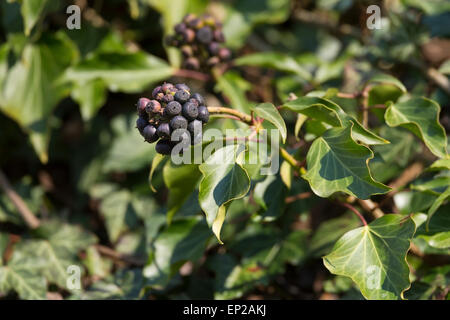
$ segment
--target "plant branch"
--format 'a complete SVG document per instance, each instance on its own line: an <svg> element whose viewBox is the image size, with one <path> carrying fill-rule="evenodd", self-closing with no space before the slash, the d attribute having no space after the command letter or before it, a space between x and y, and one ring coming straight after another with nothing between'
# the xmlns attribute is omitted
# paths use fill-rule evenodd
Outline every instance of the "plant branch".
<svg viewBox="0 0 450 320"><path fill-rule="evenodd" d="M348 209L357 215L364 225L365 226L369 225L367 223L367 222L361 213L354 207L351 204L343 202L338 202L340 205Z"/></svg>
<svg viewBox="0 0 450 320"><path fill-rule="evenodd" d="M240 121L245 123L249 125L253 124L252 118L251 116L237 110L231 108L223 107L208 107L208 109L209 113L214 114L220 116L221 114L230 115L237 117Z"/></svg>
<svg viewBox="0 0 450 320"><path fill-rule="evenodd" d="M184 69L177 69L173 74L173 76L188 78L205 82L210 80L210 76L207 74L196 71Z"/></svg>
<svg viewBox="0 0 450 320"><path fill-rule="evenodd" d="M12 187L4 173L0 169L0 186L7 196L12 202L15 206L30 229L35 229L39 227L40 223L39 219L33 214L24 201L20 196Z"/></svg>
<svg viewBox="0 0 450 320"><path fill-rule="evenodd" d="M145 262L141 260L131 256L122 254L109 247L103 245L97 244L95 247L101 255L111 258L111 259L123 261L127 263L132 264L138 266L142 266L146 263Z"/></svg>
<svg viewBox="0 0 450 320"><path fill-rule="evenodd" d="M290 164L290 165L299 169L302 169L304 165L304 164L295 159L294 157L287 152L287 150L282 147L279 148L281 156Z"/></svg>

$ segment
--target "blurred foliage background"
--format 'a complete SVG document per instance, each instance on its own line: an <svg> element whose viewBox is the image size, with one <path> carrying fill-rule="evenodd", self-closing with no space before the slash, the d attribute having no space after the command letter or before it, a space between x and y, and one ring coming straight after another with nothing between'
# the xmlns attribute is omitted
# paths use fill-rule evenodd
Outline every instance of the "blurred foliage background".
<svg viewBox="0 0 450 320"><path fill-rule="evenodd" d="M292 179L289 190L278 175L258 183L253 194L231 204L222 237L226 245L220 247L206 224L197 200L196 182L188 178L199 174L196 167L186 166L181 170L165 163L155 170L153 181L156 193L149 189L149 169L155 155L154 146L144 143L135 127L135 104L140 96L150 96L152 87L164 81L183 82L205 95L209 106L223 105L246 111L257 102L281 103L293 92L299 97L310 91L337 88L342 92L357 92L372 75L380 71L397 76L411 93L432 98L442 106L440 121L448 133L450 129L450 89L448 85L450 70L450 2L444 1L388 0L384 1L324 0L315 1L265 0L208 1L204 0L117 0L69 1L24 0L0 2L0 163L3 185L9 183L40 221L39 228L30 229L5 192L0 193L0 266L8 266L9 276L0 280L0 299L74 299L121 298L192 299L268 298L283 299L363 299L350 279L329 274L320 259L345 232L358 226L359 221L344 209L314 195L302 200L294 196L311 191L303 179ZM227 45L240 60L215 82L179 77L180 53L175 49L165 48L163 38L187 12L199 13L208 12L223 21ZM416 238L424 256L409 256L415 282L406 295L411 298L444 298L448 292L448 249L431 248L423 238ZM387 183L402 173L406 166L419 157L432 161L432 156L407 132L383 126L379 130L401 149L390 146L375 147L376 156L371 168L376 179ZM401 213L421 212L438 196L422 185L433 177L425 175L417 182L418 188L409 188L393 199ZM372 90L370 105L400 96L397 86L380 84ZM66 289L67 266L72 264L82 266L82 290ZM366 7L372 4L380 5L382 15L382 29L368 31ZM81 29L67 30L67 7L73 3L81 7ZM356 100L341 99L341 106L350 114L357 114ZM211 125L223 128L231 126L230 120L215 120ZM286 112L287 125L293 132L296 118ZM314 129L302 128L306 142L314 137ZM261 52L258 60L245 61L245 54ZM176 213L170 226L166 221L167 212ZM369 118L371 126L380 125L379 118ZM448 185L448 173L442 173L443 185ZM288 144L294 148L298 142L292 136ZM439 209L448 213L450 206Z"/></svg>

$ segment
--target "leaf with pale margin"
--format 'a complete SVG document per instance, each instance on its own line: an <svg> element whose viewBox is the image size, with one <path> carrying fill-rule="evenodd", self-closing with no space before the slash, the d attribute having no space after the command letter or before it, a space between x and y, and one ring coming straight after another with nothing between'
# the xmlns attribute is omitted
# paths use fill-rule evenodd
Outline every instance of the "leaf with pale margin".
<svg viewBox="0 0 450 320"><path fill-rule="evenodd" d="M428 229L430 221L432 217L440 206L446 201L446 199L450 197L450 185L434 202L428 211L428 215L427 219L426 228Z"/></svg>
<svg viewBox="0 0 450 320"><path fill-rule="evenodd" d="M295 112L303 114L307 117L321 121L335 127L343 127L348 126L351 121L353 124L352 136L354 140L358 140L366 144L370 145L385 144L389 142L364 128L357 120L346 113L344 111L340 106L330 100L322 98L309 96L304 96L288 102L282 106Z"/></svg>
<svg viewBox="0 0 450 320"><path fill-rule="evenodd" d="M278 110L273 104L269 103L264 103L256 106L251 109L256 115L272 123L280 132L284 144L287 136L287 130L286 125Z"/></svg>
<svg viewBox="0 0 450 320"><path fill-rule="evenodd" d="M439 117L440 107L436 102L425 98L413 98L404 102L394 103L389 103L384 116L387 124L392 127L398 126L402 126L414 133L417 136L424 141L425 145L429 148L432 153L439 157L443 158L447 157L447 152L446 148L447 144L447 138L444 129L439 122Z"/></svg>
<svg viewBox="0 0 450 320"><path fill-rule="evenodd" d="M161 162L165 159L164 155L157 153L154 157L152 161L151 168L148 179L150 187L153 192L156 192L156 190L152 182L154 173Z"/></svg>
<svg viewBox="0 0 450 320"><path fill-rule="evenodd" d="M430 171L449 170L450 170L450 159L438 159L427 169Z"/></svg>
<svg viewBox="0 0 450 320"><path fill-rule="evenodd" d="M163 169L163 175L164 181L169 191L167 206L168 207L167 218L168 223L170 224L173 217L186 201L195 189L201 177L201 174L196 164L186 164L176 165L171 162L173 161L168 161Z"/></svg>
<svg viewBox="0 0 450 320"><path fill-rule="evenodd" d="M230 145L218 150L207 159L199 168L203 176L199 188L199 199L200 205L206 215L206 219L220 243L220 231L225 218L226 210L226 205L233 200L244 197L247 193L250 187L250 179L247 172L241 165L237 163L237 157L244 149L244 145Z"/></svg>
<svg viewBox="0 0 450 320"><path fill-rule="evenodd" d="M369 79L368 83L372 82L384 84L390 84L395 86L405 93L407 92L407 89L405 87L399 80L392 76L388 74L380 73L382 74L378 74Z"/></svg>
<svg viewBox="0 0 450 320"><path fill-rule="evenodd" d="M388 214L374 221L367 226L361 227L348 232L337 241L331 253L323 257L324 264L331 273L349 277L355 282L366 299L388 300L397 299L402 299L404 291L410 287L409 272L406 256L410 246L410 242L415 232L415 224L411 217L392 214Z"/></svg>
<svg viewBox="0 0 450 320"><path fill-rule="evenodd" d="M374 194L382 194L388 192L390 188L374 180L371 175L368 165L368 161L373 158L373 154L371 150L364 146L360 145L353 141L351 133L353 127L349 126L345 128L333 128L326 131L323 136L316 139L308 152L307 157L308 170L303 177L309 182L312 189L319 197L327 197L336 192L341 191L361 199L367 199Z"/></svg>

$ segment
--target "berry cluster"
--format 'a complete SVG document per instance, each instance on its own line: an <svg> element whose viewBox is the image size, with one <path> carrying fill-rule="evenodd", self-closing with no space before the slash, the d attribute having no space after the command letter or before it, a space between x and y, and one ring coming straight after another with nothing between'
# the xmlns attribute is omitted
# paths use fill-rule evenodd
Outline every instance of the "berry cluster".
<svg viewBox="0 0 450 320"><path fill-rule="evenodd" d="M184 84L177 84L166 83L155 88L152 93L152 100L145 98L140 98L137 104L138 118L136 122L136 127L147 142L152 143L158 141L156 145L156 152L166 155L171 153L173 148L177 143L188 141L193 145L202 141L202 125L208 122L209 118L209 113L204 99L200 94L196 93L191 94L190 88Z"/></svg>
<svg viewBox="0 0 450 320"><path fill-rule="evenodd" d="M209 15L205 15L198 17L193 14L189 14L184 17L182 22L174 26L175 34L166 38L167 45L180 48L185 59L183 68L194 70L203 70L205 71L222 62L230 60L231 56L231 51L227 48L221 46L225 41L224 35L222 31L222 24Z"/></svg>

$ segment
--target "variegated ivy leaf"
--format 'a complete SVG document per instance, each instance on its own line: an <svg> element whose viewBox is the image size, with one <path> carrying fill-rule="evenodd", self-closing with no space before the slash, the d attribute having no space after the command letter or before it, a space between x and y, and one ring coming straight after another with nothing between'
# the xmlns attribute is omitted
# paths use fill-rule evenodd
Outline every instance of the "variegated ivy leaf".
<svg viewBox="0 0 450 320"><path fill-rule="evenodd" d="M375 194L382 194L388 192L390 188L374 180L371 175L368 165L368 161L373 158L373 154L370 149L355 142L352 138L352 126L348 126L344 128L333 128L328 130L320 137L315 140L307 154L307 162L308 168L307 172L303 177L309 182L312 189L318 196L324 197L328 197L332 194L339 191L352 195L361 199L366 199Z"/></svg>
<svg viewBox="0 0 450 320"><path fill-rule="evenodd" d="M281 135L283 142L285 142L287 135L287 129L284 120L281 116L279 112L273 104L269 103L264 103L256 106L251 109L258 116L272 123L279 131Z"/></svg>
<svg viewBox="0 0 450 320"><path fill-rule="evenodd" d="M220 149L210 156L199 168L203 176L199 188L199 199L200 205L206 215L207 221L220 243L220 232L225 218L227 205L232 201L244 197L250 188L250 179L247 172L237 161L238 156L244 149L244 145L230 145Z"/></svg>
<svg viewBox="0 0 450 320"><path fill-rule="evenodd" d="M336 243L331 253L323 257L324 264L331 273L349 277L357 284L361 292L366 299L386 300L403 299L403 293L410 287L409 268L405 257L410 246L410 242L415 232L415 225L411 217L392 214L387 214L366 226L355 229L344 234Z"/></svg>
<svg viewBox="0 0 450 320"><path fill-rule="evenodd" d="M346 113L344 111L340 106L330 100L318 97L307 96L285 103L283 106L295 112L303 114L309 117L323 122L334 127L343 127L348 126L351 122L353 125L352 136L354 140L357 140L369 145L385 144L389 142L363 127L357 120Z"/></svg>
<svg viewBox="0 0 450 320"><path fill-rule="evenodd" d="M443 158L447 157L447 152L446 148L447 144L447 139L445 131L438 121L440 109L439 105L433 101L422 97L420 98L413 98L403 102L389 104L384 116L387 124L392 127L399 126L404 127L412 132L417 136L424 141L425 145L429 148L432 153L439 157Z"/></svg>

